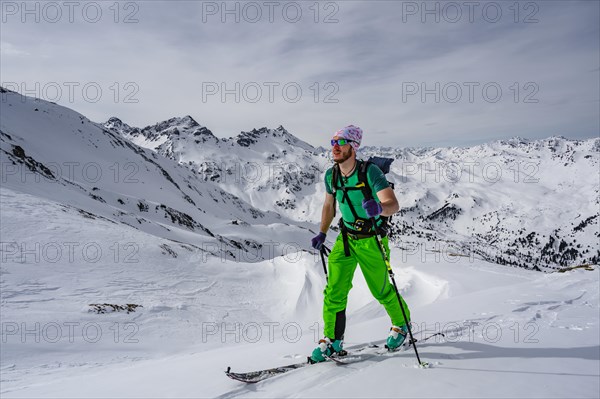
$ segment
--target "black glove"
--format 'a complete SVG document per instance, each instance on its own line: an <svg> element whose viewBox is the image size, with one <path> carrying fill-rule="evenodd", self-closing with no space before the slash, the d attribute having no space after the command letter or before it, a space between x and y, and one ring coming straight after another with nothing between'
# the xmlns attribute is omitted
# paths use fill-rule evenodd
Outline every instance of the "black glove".
<svg viewBox="0 0 600 399"><path fill-rule="evenodd" d="M326 234L321 232L311 240L311 244L314 249L319 250L320 250L325 241L326 237Z"/></svg>

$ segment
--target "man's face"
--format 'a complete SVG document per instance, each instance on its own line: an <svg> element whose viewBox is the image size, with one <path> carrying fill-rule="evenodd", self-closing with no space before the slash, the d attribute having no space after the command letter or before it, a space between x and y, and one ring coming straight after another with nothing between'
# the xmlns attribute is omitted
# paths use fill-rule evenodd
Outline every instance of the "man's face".
<svg viewBox="0 0 600 399"><path fill-rule="evenodd" d="M335 144L332 149L333 160L337 163L341 163L345 161L351 157L353 149L351 145L348 142L346 145L342 146ZM336 136L332 138L338 140L340 137Z"/></svg>

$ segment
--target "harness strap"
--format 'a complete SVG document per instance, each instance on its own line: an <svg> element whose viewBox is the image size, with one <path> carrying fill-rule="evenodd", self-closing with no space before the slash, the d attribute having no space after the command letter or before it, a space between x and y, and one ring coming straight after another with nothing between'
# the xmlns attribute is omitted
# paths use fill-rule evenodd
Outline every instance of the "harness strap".
<svg viewBox="0 0 600 399"><path fill-rule="evenodd" d="M348 234L347 229L344 223L342 218L340 218L340 224L342 232L342 236L345 256L348 257L350 256L350 252L348 238Z"/></svg>
<svg viewBox="0 0 600 399"><path fill-rule="evenodd" d="M361 218L358 214L348 195L348 191L355 190L361 190L364 198L367 200L373 199L372 191L368 183L367 172L369 165L368 161L357 160L358 177L359 183L353 187L345 187L343 180L340 176L341 172L338 164L333 165L332 178L332 188L333 194L337 199L337 191L342 189L342 197L339 203L343 203L346 201L355 221L353 225L354 229L350 229L341 217L338 224L341 230L344 247L344 252L346 257L350 256L350 251L348 241L348 235L371 237L375 235L378 230L382 235L386 235L386 217L378 216L375 220L375 226L370 218ZM384 220L378 227L377 224L380 220Z"/></svg>

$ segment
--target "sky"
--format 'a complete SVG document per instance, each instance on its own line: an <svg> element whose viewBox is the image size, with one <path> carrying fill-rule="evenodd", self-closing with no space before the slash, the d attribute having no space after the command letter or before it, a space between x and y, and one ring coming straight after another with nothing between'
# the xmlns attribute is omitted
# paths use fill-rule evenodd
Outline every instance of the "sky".
<svg viewBox="0 0 600 399"><path fill-rule="evenodd" d="M223 139L255 128L284 126L288 131L315 146L325 145L336 130L351 123L364 130L363 145L394 146L464 146L517 136L533 139L559 135L574 139L600 136L600 10L598 1L449 1L262 1L149 1L43 2L1 1L0 48L0 81L3 87L67 106L100 123L115 115L131 126L144 127L175 116L189 115Z"/></svg>

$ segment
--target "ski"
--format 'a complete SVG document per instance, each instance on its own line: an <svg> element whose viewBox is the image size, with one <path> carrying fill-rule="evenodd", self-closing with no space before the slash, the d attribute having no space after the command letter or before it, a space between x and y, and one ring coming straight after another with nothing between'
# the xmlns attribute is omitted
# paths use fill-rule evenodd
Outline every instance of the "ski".
<svg viewBox="0 0 600 399"><path fill-rule="evenodd" d="M346 365L362 361L375 356L386 356L386 355L404 351L410 348L417 339L412 341L408 341L399 347L393 350L374 344L366 344L350 350L343 356L328 356L324 362L314 363L309 358L304 362L255 371L240 373L232 372L229 366L225 372L228 377L234 380L246 383L256 383L303 367L332 362L341 365ZM444 337L443 333L435 333L417 341L424 342L436 336Z"/></svg>
<svg viewBox="0 0 600 399"><path fill-rule="evenodd" d="M287 372L296 369L304 367L311 365L311 363L307 362L298 363L262 370L243 373L239 373L231 372L231 367L228 367L225 372L228 377L234 380L247 383L256 383L264 380Z"/></svg>
<svg viewBox="0 0 600 399"><path fill-rule="evenodd" d="M361 346L353 350L349 350L347 357L340 357L336 358L336 362L340 364L348 364L369 359L375 356L388 356L399 352L403 352L407 350L412 346L414 342L425 342L436 336L445 337L444 333L435 333L417 341L416 337L414 340L408 340L397 348L393 349L389 349L386 344L382 347L376 344L372 344Z"/></svg>
<svg viewBox="0 0 600 399"><path fill-rule="evenodd" d="M246 383L256 383L290 371L309 366L325 363L329 363L331 362L339 364L347 364L339 361L337 356L333 357L327 357L325 361L317 363L311 361L309 356L306 362L298 363L261 370L242 373L236 373L231 371L231 367L228 367L225 373L229 378Z"/></svg>

